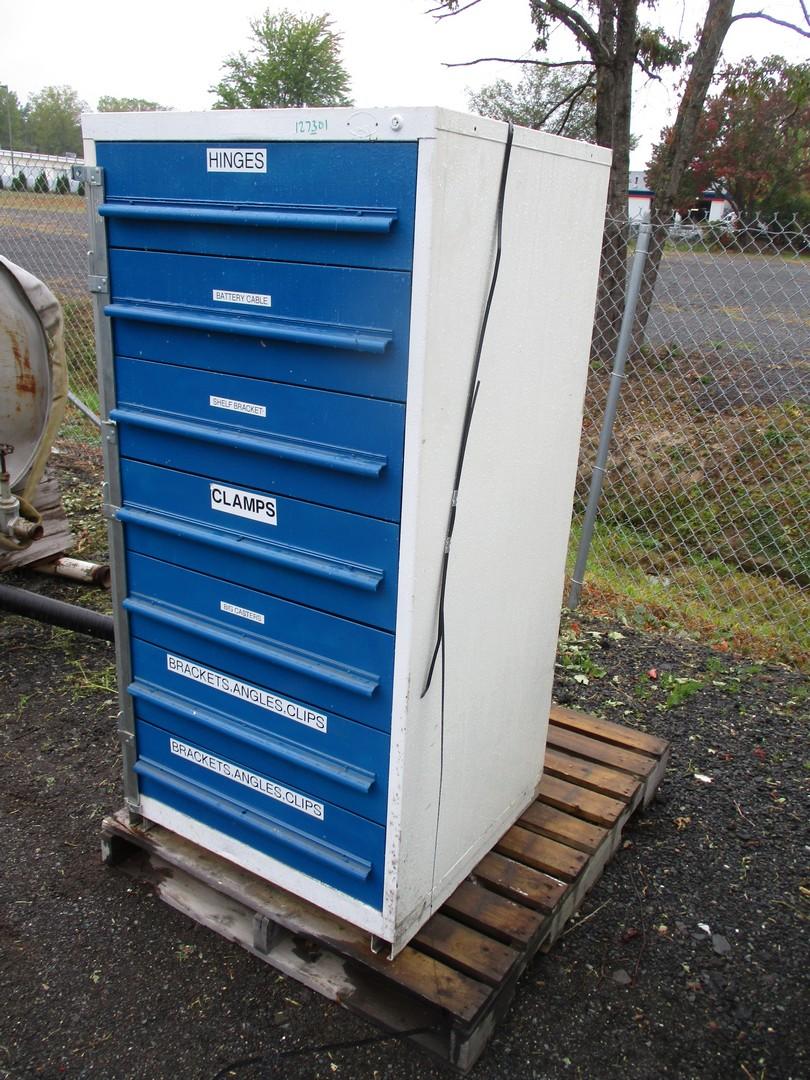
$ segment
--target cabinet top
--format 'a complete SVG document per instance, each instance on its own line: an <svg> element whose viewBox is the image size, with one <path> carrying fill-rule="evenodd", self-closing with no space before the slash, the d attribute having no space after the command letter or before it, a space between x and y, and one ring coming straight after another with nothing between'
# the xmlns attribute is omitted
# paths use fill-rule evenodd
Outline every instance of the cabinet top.
<svg viewBox="0 0 810 1080"><path fill-rule="evenodd" d="M501 121L436 107L420 107L359 109L351 108L264 109L252 110L214 110L203 112L145 112L85 114L82 118L83 137L89 143L105 141L230 141L241 142L302 141L368 141L409 142L435 138L440 131L501 142L506 138L507 125ZM514 145L606 165L610 165L610 151L602 147L520 127L515 130Z"/></svg>

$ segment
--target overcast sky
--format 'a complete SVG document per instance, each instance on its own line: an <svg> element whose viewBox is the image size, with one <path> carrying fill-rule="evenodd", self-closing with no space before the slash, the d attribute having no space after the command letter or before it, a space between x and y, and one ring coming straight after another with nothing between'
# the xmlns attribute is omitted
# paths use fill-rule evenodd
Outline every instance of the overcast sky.
<svg viewBox="0 0 810 1080"><path fill-rule="evenodd" d="M48 84L69 84L93 108L101 94L144 97L182 110L209 109L213 100L207 89L218 79L223 57L246 46L249 19L269 5L263 0L110 0L95 5L67 0L0 0L0 83L6 83L23 99ZM436 104L464 110L468 87L476 88L501 76L517 80L521 70L514 65L488 64L450 70L442 64L491 55L513 57L529 56L534 38L527 0L483 0L467 12L438 22L426 11L433 6L428 0L317 0L308 3L284 0L268 6L304 13L329 11L343 37L343 59L352 79L352 95L359 106ZM732 26L724 53L730 60L779 52L795 60L807 59L809 40L758 20L747 20ZM636 73L633 131L642 139L631 166L641 168L678 98L671 85L653 83ZM661 0L655 20L691 39L705 9L705 0ZM737 0L736 11L762 10L797 23L801 18L798 0ZM553 34L552 53L557 59L577 55L565 30Z"/></svg>

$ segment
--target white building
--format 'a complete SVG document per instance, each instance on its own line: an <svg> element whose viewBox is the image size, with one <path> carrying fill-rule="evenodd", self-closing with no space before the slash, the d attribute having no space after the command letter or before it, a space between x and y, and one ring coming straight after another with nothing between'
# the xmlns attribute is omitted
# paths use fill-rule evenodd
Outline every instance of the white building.
<svg viewBox="0 0 810 1080"><path fill-rule="evenodd" d="M629 176L628 205L628 214L631 221L640 219L644 214L650 213L655 193L647 185L645 172L641 170L631 170ZM724 195L712 190L708 190L701 193L694 208L685 216L691 221L718 221L733 209L730 203Z"/></svg>
<svg viewBox="0 0 810 1080"><path fill-rule="evenodd" d="M54 191L59 176L67 177L72 192L78 191L78 182L71 180L71 167L83 162L74 155L57 156L41 154L13 149L0 148L0 179L4 189L10 188L12 180L22 172L26 178L29 191L33 188L34 184L40 173L44 172L50 191Z"/></svg>

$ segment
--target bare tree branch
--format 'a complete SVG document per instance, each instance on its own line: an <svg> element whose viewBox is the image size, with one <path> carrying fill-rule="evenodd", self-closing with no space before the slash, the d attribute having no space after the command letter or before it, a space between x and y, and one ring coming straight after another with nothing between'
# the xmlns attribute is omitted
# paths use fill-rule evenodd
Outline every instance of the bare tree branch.
<svg viewBox="0 0 810 1080"><path fill-rule="evenodd" d="M555 0L533 0L530 4L533 14L535 10L559 20L589 52L594 61L609 62L610 56L599 37L587 20L575 7Z"/></svg>
<svg viewBox="0 0 810 1080"><path fill-rule="evenodd" d="M446 1L441 3L432 8L427 10L424 14L433 14L436 12L444 12L435 16L435 21L439 21L448 17L452 17L478 4L482 0L471 0L463 6L457 7L451 9Z"/></svg>
<svg viewBox="0 0 810 1080"><path fill-rule="evenodd" d="M800 0L800 4L805 20L810 27L810 13L808 9L807 5L804 0Z"/></svg>
<svg viewBox="0 0 810 1080"><path fill-rule="evenodd" d="M574 108L579 99L586 90L593 87L595 82L595 73L591 72L585 82L573 93L568 96L568 106L564 115L556 130L556 134L562 134ZM561 101L552 112L565 103L565 101ZM549 117L553 114L549 113Z"/></svg>
<svg viewBox="0 0 810 1080"><path fill-rule="evenodd" d="M590 60L576 60L552 62L533 59L523 59L500 57L482 57L471 61L451 63L445 62L441 65L448 68L453 68L476 65L483 62L494 62L531 65L542 67L551 68L578 66L594 66L594 62Z"/></svg>
<svg viewBox="0 0 810 1080"><path fill-rule="evenodd" d="M806 30L799 26L760 11L758 12L750 12L740 13L733 16L731 21L734 22L746 19L760 19L785 28L792 30L805 37L810 39L810 29ZM807 13L804 3L802 3L805 16L807 19Z"/></svg>

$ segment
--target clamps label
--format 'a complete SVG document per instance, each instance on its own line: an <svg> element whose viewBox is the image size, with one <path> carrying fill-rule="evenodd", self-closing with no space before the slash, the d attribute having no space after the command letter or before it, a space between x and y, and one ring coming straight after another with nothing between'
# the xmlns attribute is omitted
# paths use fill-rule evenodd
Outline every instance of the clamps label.
<svg viewBox="0 0 810 1080"><path fill-rule="evenodd" d="M251 492L211 482L210 487L210 505L213 510L258 521L273 526L277 526L277 517L276 500L269 496Z"/></svg>

